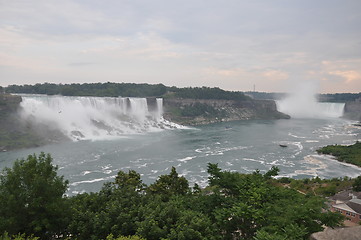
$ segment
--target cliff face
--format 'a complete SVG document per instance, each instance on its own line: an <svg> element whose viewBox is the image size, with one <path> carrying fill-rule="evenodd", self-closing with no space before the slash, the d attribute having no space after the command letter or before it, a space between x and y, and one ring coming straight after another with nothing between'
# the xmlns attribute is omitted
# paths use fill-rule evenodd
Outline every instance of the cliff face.
<svg viewBox="0 0 361 240"><path fill-rule="evenodd" d="M0 94L0 115L6 115L10 113L14 112L18 109L19 105L22 100L20 96L11 95L7 94Z"/></svg>
<svg viewBox="0 0 361 240"><path fill-rule="evenodd" d="M164 99L164 117L169 120L178 123L186 125L197 125L238 120L261 119L286 119L290 118L288 115L278 112L275 102L271 100L249 100L245 101L225 100L185 99Z"/></svg>
<svg viewBox="0 0 361 240"><path fill-rule="evenodd" d="M344 112L344 117L348 119L354 120L361 121L361 99L358 99L358 100L351 102L347 102L345 103Z"/></svg>

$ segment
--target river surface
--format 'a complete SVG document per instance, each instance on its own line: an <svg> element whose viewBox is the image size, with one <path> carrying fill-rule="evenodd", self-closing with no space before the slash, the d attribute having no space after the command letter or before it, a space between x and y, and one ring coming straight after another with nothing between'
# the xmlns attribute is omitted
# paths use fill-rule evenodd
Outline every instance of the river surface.
<svg viewBox="0 0 361 240"><path fill-rule="evenodd" d="M352 144L356 141L361 139L361 129L353 126L352 122L338 118L327 118L325 119L254 120L229 122L182 129L170 129L147 133L126 135L110 140L90 140L72 141L23 150L0 153L0 169L11 166L16 159L26 158L30 154L43 152L51 154L54 159L54 164L59 166L58 174L63 176L70 181L68 194L73 195L78 193L99 191L103 184L108 181L113 181L119 170L126 171L133 169L140 173L144 182L149 184L155 181L158 176L169 173L171 167L175 166L179 174L186 177L192 184L197 183L204 187L207 183L207 163L218 163L223 170L237 171L244 173L250 173L258 169L263 172L268 170L273 166L280 167L280 176L287 176L296 178L313 177L330 178L347 176L354 177L361 175L361 168L338 162L327 156L317 155L316 148L330 144Z"/></svg>

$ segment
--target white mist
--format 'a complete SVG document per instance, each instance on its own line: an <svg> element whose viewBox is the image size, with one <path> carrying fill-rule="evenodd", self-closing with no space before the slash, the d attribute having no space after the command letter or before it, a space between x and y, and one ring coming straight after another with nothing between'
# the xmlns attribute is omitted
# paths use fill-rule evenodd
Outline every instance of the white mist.
<svg viewBox="0 0 361 240"><path fill-rule="evenodd" d="M308 82L304 82L301 84L295 84L290 92L287 97L277 102L278 111L285 113L289 115L293 118L338 118L343 116L344 103L321 103L317 101L317 92L318 88L316 84L310 81Z"/></svg>

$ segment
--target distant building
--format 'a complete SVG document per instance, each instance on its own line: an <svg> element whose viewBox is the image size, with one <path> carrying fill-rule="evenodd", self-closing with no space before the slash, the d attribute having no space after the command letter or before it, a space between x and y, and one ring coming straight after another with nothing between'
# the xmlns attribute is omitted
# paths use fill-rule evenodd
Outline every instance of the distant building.
<svg viewBox="0 0 361 240"><path fill-rule="evenodd" d="M350 190L346 190L348 191L343 191L337 194L330 198L331 202L331 211L338 212L345 216L347 219L355 223L359 223L361 220L361 192L354 192Z"/></svg>

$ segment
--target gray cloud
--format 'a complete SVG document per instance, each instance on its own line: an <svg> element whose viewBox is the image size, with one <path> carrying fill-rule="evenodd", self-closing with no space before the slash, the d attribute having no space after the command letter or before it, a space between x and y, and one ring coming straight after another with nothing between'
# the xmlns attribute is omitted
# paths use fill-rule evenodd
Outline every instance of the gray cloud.
<svg viewBox="0 0 361 240"><path fill-rule="evenodd" d="M359 29L361 22L361 0L338 0L303 1L269 0L251 1L228 0L166 1L165 0L101 1L94 0L34 1L13 0L0 2L0 63L2 79L0 85L56 81L64 83L73 81L94 82L104 81L161 82L167 85L188 86L210 85L233 90L247 90L256 83L261 91L284 91L285 82L314 80L321 83L321 91L361 91L361 59L361 33Z"/></svg>

